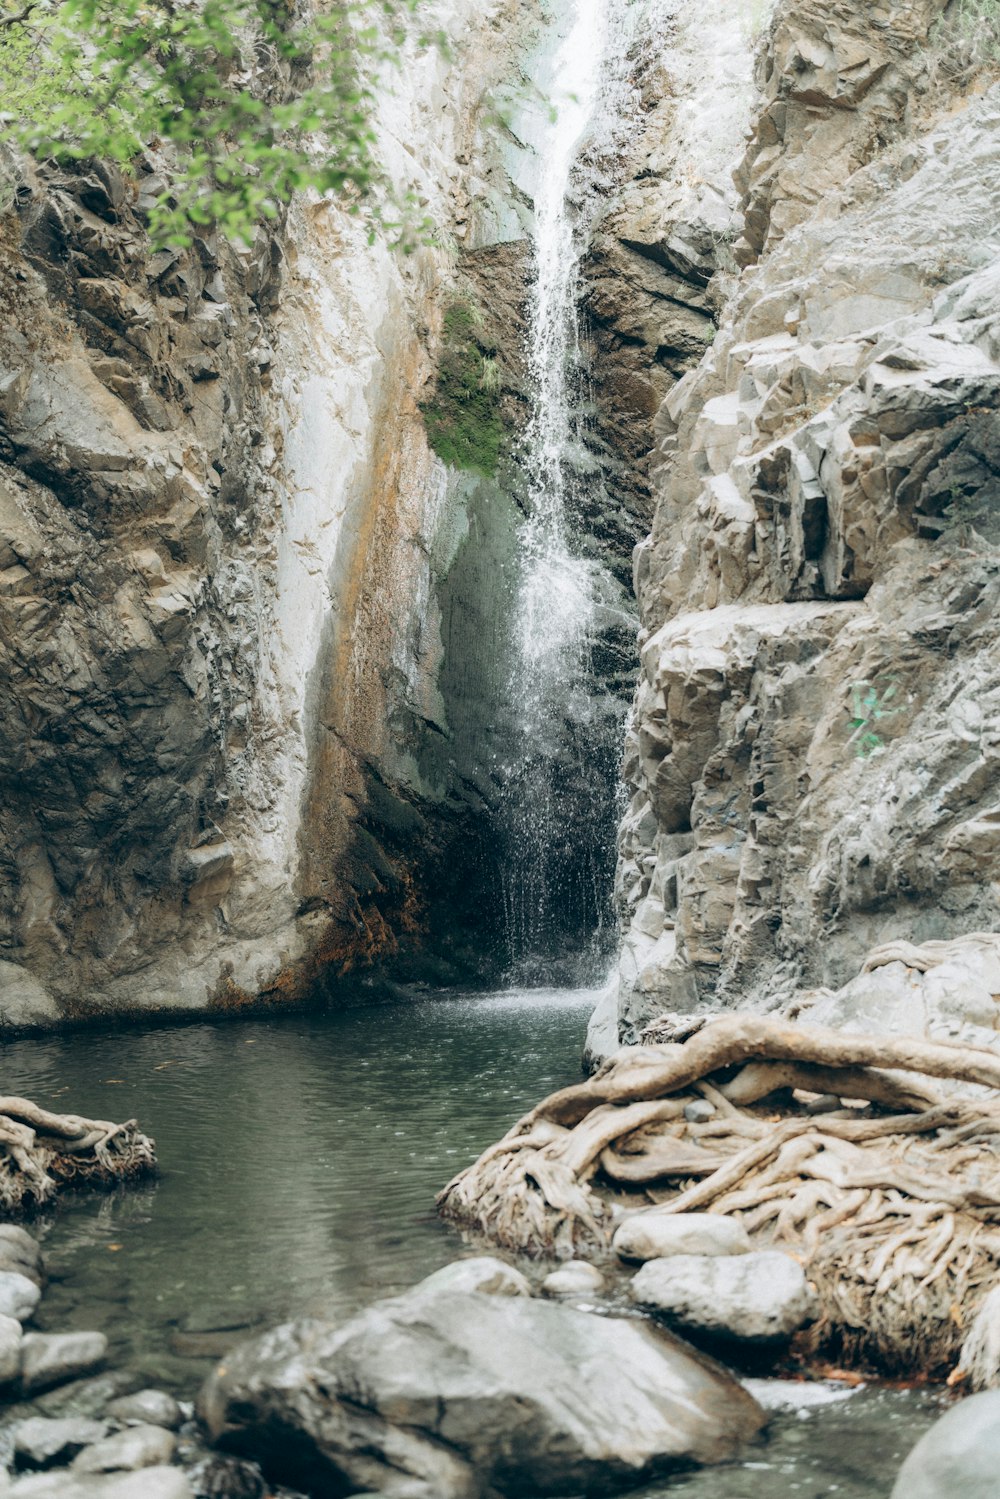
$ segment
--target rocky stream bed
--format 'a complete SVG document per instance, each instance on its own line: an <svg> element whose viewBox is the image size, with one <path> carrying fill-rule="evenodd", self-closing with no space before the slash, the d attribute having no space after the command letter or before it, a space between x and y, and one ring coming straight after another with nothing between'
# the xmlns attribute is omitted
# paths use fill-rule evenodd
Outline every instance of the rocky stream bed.
<svg viewBox="0 0 1000 1499"><path fill-rule="evenodd" d="M347 1016L153 1030L114 1037L93 1032L8 1045L8 1077L46 1102L65 1087L85 1109L112 1095L123 1114L144 1099L143 1123L157 1137L160 1177L142 1188L71 1194L30 1225L45 1262L17 1228L0 1233L1 1283L23 1274L24 1353L8 1360L0 1448L12 1499L190 1499L307 1493L314 1499L364 1492L443 1499L498 1494L520 1499L629 1490L649 1499L792 1499L836 1493L839 1499L887 1499L907 1450L954 1399L943 1387L821 1377L758 1341L725 1352L738 1378L665 1330L633 1290L665 1263L662 1220L631 1219L629 1250L602 1266L541 1260L499 1261L432 1214L433 1193L543 1092L574 1081L591 993L535 993L440 999ZM704 1221L717 1236L726 1220L705 1215L681 1248L704 1253ZM800 1315L810 1310L801 1269L786 1258ZM214 1119L220 1146L214 1163L194 1151ZM716 1257L719 1266L751 1263L745 1254ZM270 1108L253 1106L268 1078ZM367 1143L362 1163L352 1147L361 1131ZM311 1130L309 1152L290 1148Z"/></svg>

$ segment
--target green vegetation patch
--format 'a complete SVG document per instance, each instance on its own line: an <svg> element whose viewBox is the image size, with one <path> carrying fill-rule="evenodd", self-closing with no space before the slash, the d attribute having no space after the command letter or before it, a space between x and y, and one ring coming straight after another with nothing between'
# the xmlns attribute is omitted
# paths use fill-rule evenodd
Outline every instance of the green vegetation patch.
<svg viewBox="0 0 1000 1499"><path fill-rule="evenodd" d="M952 50L958 54L957 60L972 66L996 66L1000 60L1000 0L951 0L944 14L934 25L931 31L931 44L940 50Z"/></svg>
<svg viewBox="0 0 1000 1499"><path fill-rule="evenodd" d="M434 394L421 407L431 448L449 465L491 477L496 473L506 434L501 408L501 381L496 347L484 335L481 316L471 302L456 297L445 310L441 353Z"/></svg>
<svg viewBox="0 0 1000 1499"><path fill-rule="evenodd" d="M173 164L171 181L160 193L150 213L150 231L155 242L187 245L200 226L216 225L231 238L250 242L260 221L273 218L304 187L337 194L355 211L364 205L410 249L430 232L429 224L410 225L412 204L392 205L379 161L375 131L376 103L408 49L444 43L444 38L419 29L415 13L422 0L337 0L331 5L298 5L289 0L30 0L0 7L0 119L5 143L65 164L103 158L132 169L150 144L165 145Z"/></svg>

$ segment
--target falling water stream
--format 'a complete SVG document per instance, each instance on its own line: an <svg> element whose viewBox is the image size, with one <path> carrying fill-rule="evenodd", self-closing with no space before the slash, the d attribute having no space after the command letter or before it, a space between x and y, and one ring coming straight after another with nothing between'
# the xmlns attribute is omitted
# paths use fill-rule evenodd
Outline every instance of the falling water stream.
<svg viewBox="0 0 1000 1499"><path fill-rule="evenodd" d="M613 135L627 117L631 94L628 53L638 20L651 6L618 0L576 0L558 22L559 36L539 83L553 107L538 149L526 361L532 414L519 448L526 517L519 533L520 575L510 693L517 717L513 762L506 777L507 878L502 889L513 973L537 981L558 947L559 929L591 934L596 958L612 929L608 919L618 767L625 704L615 700L595 669L595 645L606 627L613 584L600 564L582 555L574 525L603 478L588 444L587 378L580 347L581 268L600 201L603 162Z"/></svg>

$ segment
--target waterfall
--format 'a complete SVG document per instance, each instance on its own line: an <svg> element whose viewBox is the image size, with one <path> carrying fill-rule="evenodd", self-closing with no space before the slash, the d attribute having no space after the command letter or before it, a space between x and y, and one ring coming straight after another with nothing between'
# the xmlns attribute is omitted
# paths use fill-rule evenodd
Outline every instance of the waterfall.
<svg viewBox="0 0 1000 1499"><path fill-rule="evenodd" d="M502 892L509 958L514 976L530 980L544 977L554 956L589 948L592 967L610 935L610 888L617 771L624 704L600 685L594 661L612 598L619 629L623 610L620 591L599 563L582 556L574 543L574 523L600 490L601 473L587 445L587 388L579 337L580 270L592 226L608 184L603 166L614 153L635 103L629 63L632 40L649 7L623 0L569 0L543 86L553 106L543 138L536 143L541 164L536 185L526 362L532 413L519 448L526 516L519 536L519 585L510 693L516 716L515 749L503 775L506 843Z"/></svg>

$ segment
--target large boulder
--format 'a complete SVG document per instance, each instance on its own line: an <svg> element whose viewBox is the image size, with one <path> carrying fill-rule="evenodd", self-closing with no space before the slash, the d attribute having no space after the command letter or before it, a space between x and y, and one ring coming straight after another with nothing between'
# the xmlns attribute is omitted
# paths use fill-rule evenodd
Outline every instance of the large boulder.
<svg viewBox="0 0 1000 1499"><path fill-rule="evenodd" d="M766 1250L723 1257L704 1255L680 1255L648 1261L632 1280L631 1294L638 1303L658 1312L677 1327L713 1337L762 1344L784 1341L818 1314L818 1301L799 1262L779 1251Z"/></svg>
<svg viewBox="0 0 1000 1499"><path fill-rule="evenodd" d="M1000 1392L987 1392L970 1397L949 1411L926 1432L904 1461L890 1499L996 1499L1000 1467Z"/></svg>
<svg viewBox="0 0 1000 1499"><path fill-rule="evenodd" d="M199 1399L199 1413L216 1443L260 1460L273 1477L305 1488L370 1490L399 1499L481 1499L492 1496L610 1493L682 1466L725 1459L759 1430L765 1419L760 1407L725 1371L644 1323L593 1316L554 1302L442 1290L431 1284L373 1306L340 1329L315 1320L287 1324L233 1351L207 1380Z"/></svg>

